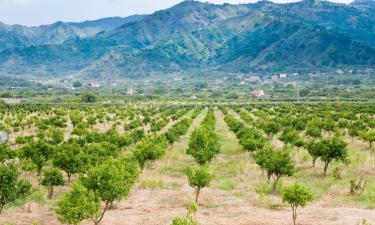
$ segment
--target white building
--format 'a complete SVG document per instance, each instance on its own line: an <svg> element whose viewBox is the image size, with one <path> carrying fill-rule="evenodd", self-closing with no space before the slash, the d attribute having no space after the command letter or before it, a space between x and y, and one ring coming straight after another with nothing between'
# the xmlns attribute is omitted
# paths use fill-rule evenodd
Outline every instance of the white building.
<svg viewBox="0 0 375 225"><path fill-rule="evenodd" d="M252 94L253 97L260 98L264 98L266 96L264 91L262 90L256 90L258 91L253 91Z"/></svg>
<svg viewBox="0 0 375 225"><path fill-rule="evenodd" d="M127 87L126 95L131 96L135 93L134 92L133 88L129 87L128 89Z"/></svg>
<svg viewBox="0 0 375 225"><path fill-rule="evenodd" d="M283 79L287 78L287 74L284 73L279 75L280 78L285 78Z"/></svg>

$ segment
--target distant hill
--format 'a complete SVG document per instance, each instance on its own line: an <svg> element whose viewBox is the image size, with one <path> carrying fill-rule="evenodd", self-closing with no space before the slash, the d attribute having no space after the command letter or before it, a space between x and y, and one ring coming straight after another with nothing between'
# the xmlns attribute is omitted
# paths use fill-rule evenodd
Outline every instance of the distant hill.
<svg viewBox="0 0 375 225"><path fill-rule="evenodd" d="M33 74L38 76L55 75L91 76L105 79L110 76L140 77L157 72L162 73L195 70L239 72L284 70L297 69L333 69L337 67L375 67L375 13L372 6L373 0L359 0L348 5L316 0L305 0L298 3L280 4L264 1L252 4L233 5L229 4L219 5L194 1L185 1L169 9L158 11L150 15L143 16L116 28L104 31L95 36L75 38L56 45L42 45L3 50L0 54L0 72L11 75Z"/></svg>
<svg viewBox="0 0 375 225"><path fill-rule="evenodd" d="M105 31L111 31L127 23L136 21L142 19L144 15L136 15L124 18L118 17L105 18L97 20L81 22L58 22L48 25L43 25L36 27L29 27L18 25L8 25L0 22L0 51L10 48L19 48L31 46L41 45L60 44L68 40L76 37L80 37L82 38L94 36L99 33Z"/></svg>

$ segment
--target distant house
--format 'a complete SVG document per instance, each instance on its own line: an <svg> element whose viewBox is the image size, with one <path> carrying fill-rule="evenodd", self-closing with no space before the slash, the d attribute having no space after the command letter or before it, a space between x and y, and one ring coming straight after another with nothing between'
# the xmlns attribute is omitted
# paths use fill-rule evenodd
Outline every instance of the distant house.
<svg viewBox="0 0 375 225"><path fill-rule="evenodd" d="M336 72L338 74L344 74L344 71L341 69L337 69Z"/></svg>
<svg viewBox="0 0 375 225"><path fill-rule="evenodd" d="M131 96L135 93L134 92L133 88L129 87L128 89L127 87L126 94L126 95Z"/></svg>
<svg viewBox="0 0 375 225"><path fill-rule="evenodd" d="M182 81L184 79L182 77L178 76L177 75L174 79L174 81Z"/></svg>
<svg viewBox="0 0 375 225"><path fill-rule="evenodd" d="M91 87L96 88L100 88L100 86L99 82L95 81L92 81L90 84Z"/></svg>
<svg viewBox="0 0 375 225"><path fill-rule="evenodd" d="M280 74L279 77L284 79L287 78L287 74L283 73L284 74Z"/></svg>
<svg viewBox="0 0 375 225"><path fill-rule="evenodd" d="M191 99L197 99L199 98L195 95L191 96Z"/></svg>
<svg viewBox="0 0 375 225"><path fill-rule="evenodd" d="M265 98L266 96L264 91L262 90L256 90L258 91L254 91L251 93L253 97L260 98Z"/></svg>
<svg viewBox="0 0 375 225"><path fill-rule="evenodd" d="M258 76L252 75L254 76L250 76L247 80L250 82L252 82L252 83L261 81L261 78Z"/></svg>
<svg viewBox="0 0 375 225"><path fill-rule="evenodd" d="M272 82L273 81L277 81L279 77L280 76L274 75L271 77Z"/></svg>

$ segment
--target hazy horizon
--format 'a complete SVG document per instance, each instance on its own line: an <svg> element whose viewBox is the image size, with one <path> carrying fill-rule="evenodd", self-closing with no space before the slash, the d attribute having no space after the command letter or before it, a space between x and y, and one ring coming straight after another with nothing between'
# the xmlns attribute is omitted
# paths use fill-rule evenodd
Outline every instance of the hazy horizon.
<svg viewBox="0 0 375 225"><path fill-rule="evenodd" d="M36 26L46 24L50 24L58 21L71 22L79 22L89 20L93 20L108 17L124 17L136 14L149 14L159 10L168 8L183 1L181 0L140 0L136 1L124 0L44 0L0 0L0 22L13 25L13 24L17 24L29 26ZM201 2L209 2L218 4L229 3L235 4L240 3L252 3L257 1L255 0L204 0ZM273 2L282 3L294 2L297 0L273 0ZM347 3L352 2L349 0L335 0L332 2Z"/></svg>

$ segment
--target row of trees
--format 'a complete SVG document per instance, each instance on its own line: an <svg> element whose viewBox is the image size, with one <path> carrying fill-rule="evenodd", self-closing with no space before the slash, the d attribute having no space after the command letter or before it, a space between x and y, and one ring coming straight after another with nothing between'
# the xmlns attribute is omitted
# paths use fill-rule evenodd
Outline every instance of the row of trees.
<svg viewBox="0 0 375 225"><path fill-rule="evenodd" d="M207 114L200 126L194 130L190 138L189 144L186 153L194 158L195 162L200 165L196 167L189 167L185 169L185 173L188 179L189 185L194 188L196 193L195 202L198 203L199 193L200 195L201 190L209 185L213 177L213 175L209 172L208 163L220 152L220 147L218 137L215 131L216 120L213 109L209 109Z"/></svg>
<svg viewBox="0 0 375 225"><path fill-rule="evenodd" d="M159 159L165 154L168 144L177 140L179 136L185 134L191 123L191 119L185 119L175 124L165 135L152 135L144 137L135 147L134 151L130 153L125 157L119 159L115 157L108 158L105 162L90 168L73 185L71 191L65 194L63 198L59 201L56 211L59 220L64 223L77 224L84 220L90 220L97 224L101 222L105 213L113 203L127 197L131 188L134 184L141 170L149 162Z"/></svg>
<svg viewBox="0 0 375 225"><path fill-rule="evenodd" d="M231 131L235 133L240 143L244 149L248 151L253 152L264 147L266 143L266 139L263 137L261 132L260 131L253 127L247 127L241 122L236 119L231 115L227 114L224 119L225 121L228 125Z"/></svg>
<svg viewBox="0 0 375 225"><path fill-rule="evenodd" d="M282 176L292 176L295 172L295 166L292 157L288 150L284 149L275 149L263 136L261 132L254 127L247 128L239 121L232 116L228 114L228 111L224 110L223 111L226 115L225 120L231 130L235 133L244 149L251 152L257 164L262 170L266 172L268 182L273 179L272 189L275 193L278 182ZM306 206L309 202L313 200L313 195L310 189L299 183L295 183L284 187L281 191L282 200L290 205L292 209L292 216L294 225L296 225L297 215L297 208ZM270 138L275 134L277 134L280 130L276 123L268 122L256 127L263 129ZM251 116L244 111L239 112L242 119L249 123L255 123ZM245 133L251 133L246 135ZM253 143L250 145L247 143Z"/></svg>
<svg viewBox="0 0 375 225"><path fill-rule="evenodd" d="M313 160L313 166L315 166L316 159L320 159L324 164L324 174L326 174L330 163L335 160L340 161L347 162L347 144L340 138L336 134L335 136L329 135L329 138L324 138L320 137L320 127L319 130L319 135L316 136L316 138L306 140L300 135L300 131L304 129L304 125L301 125L301 121L291 119L291 122L281 122L285 125L282 129L280 123L276 122L272 120L268 116L258 112L257 115L261 118L266 118L269 120L261 119L257 121L253 121L252 124L257 127L263 130L271 139L273 135L280 133L278 139L282 141L286 147L290 145L298 147L304 147L308 151L311 156ZM229 125L235 128L241 126L239 121L237 121L233 118L229 118L227 122ZM308 133L307 129L304 133ZM239 124L237 125L230 125L232 124ZM327 131L331 129L326 128ZM330 130L334 130L333 128Z"/></svg>

